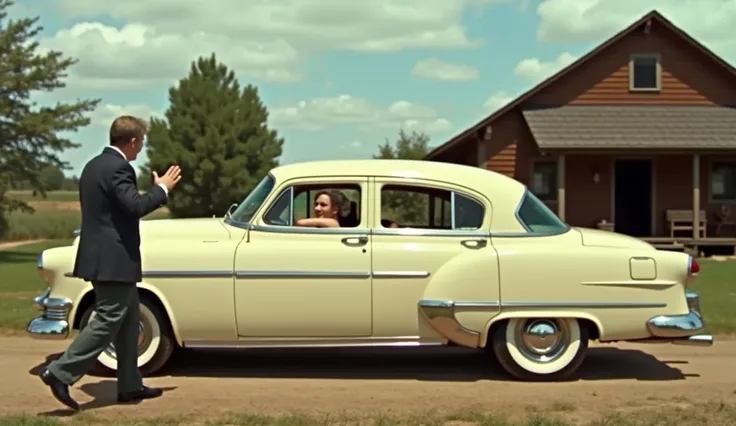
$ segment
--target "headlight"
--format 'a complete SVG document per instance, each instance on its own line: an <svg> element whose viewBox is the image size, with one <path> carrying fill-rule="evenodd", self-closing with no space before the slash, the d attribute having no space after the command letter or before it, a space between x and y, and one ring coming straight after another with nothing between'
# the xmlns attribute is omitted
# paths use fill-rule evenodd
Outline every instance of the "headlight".
<svg viewBox="0 0 736 426"><path fill-rule="evenodd" d="M40 277L45 281L49 283L50 283L53 275L50 271L44 269L43 262L43 252L41 252L37 257L37 266Z"/></svg>

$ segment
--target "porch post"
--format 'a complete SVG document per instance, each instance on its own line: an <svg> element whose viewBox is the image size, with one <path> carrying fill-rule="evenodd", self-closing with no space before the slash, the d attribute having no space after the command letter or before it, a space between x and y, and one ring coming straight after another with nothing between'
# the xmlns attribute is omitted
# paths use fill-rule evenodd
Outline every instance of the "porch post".
<svg viewBox="0 0 736 426"><path fill-rule="evenodd" d="M564 221L565 219L565 180L566 158L564 154L558 155L557 164L557 191L558 213L559 218Z"/></svg>
<svg viewBox="0 0 736 426"><path fill-rule="evenodd" d="M487 140L484 138L478 138L477 143L477 167L485 169L487 160L486 155L486 148Z"/></svg>
<svg viewBox="0 0 736 426"><path fill-rule="evenodd" d="M693 173L692 177L693 199L693 215L692 219L693 239L698 240L700 237L700 197L700 155L694 154L692 161L692 167Z"/></svg>

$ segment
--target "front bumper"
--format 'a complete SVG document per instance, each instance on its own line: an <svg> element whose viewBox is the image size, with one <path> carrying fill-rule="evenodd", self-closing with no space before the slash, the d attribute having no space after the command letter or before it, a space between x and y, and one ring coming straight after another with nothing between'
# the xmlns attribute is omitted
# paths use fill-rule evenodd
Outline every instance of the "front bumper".
<svg viewBox="0 0 736 426"><path fill-rule="evenodd" d="M713 336L708 334L702 334L704 327L704 322L700 310L699 295L694 292L687 292L686 295L689 311L686 315L663 315L652 318L647 323L648 330L656 340L664 342L683 345L704 346L713 346Z"/></svg>
<svg viewBox="0 0 736 426"><path fill-rule="evenodd" d="M27 328L28 335L34 338L41 339L61 340L67 338L70 332L70 325L67 320L69 311L72 306L71 300L64 298L58 298L50 297L50 287L41 295L34 299L34 306L43 313L29 322Z"/></svg>

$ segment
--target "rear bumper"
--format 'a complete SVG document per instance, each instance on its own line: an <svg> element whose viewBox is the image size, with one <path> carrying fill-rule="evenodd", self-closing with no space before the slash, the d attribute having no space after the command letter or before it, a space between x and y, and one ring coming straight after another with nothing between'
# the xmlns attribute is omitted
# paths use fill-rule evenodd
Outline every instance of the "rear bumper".
<svg viewBox="0 0 736 426"><path fill-rule="evenodd" d="M64 298L56 298L50 297L50 289L48 289L42 294L34 299L34 306L43 313L30 321L27 326L27 334L31 337L39 339L61 340L67 338L70 332L70 325L67 320L67 317L72 304L71 300Z"/></svg>
<svg viewBox="0 0 736 426"><path fill-rule="evenodd" d="M708 334L701 334L704 330L704 321L700 311L699 295L694 292L688 292L686 295L689 311L686 315L663 315L652 318L646 323L649 331L655 340L665 343L700 346L712 346L713 342L713 336Z"/></svg>

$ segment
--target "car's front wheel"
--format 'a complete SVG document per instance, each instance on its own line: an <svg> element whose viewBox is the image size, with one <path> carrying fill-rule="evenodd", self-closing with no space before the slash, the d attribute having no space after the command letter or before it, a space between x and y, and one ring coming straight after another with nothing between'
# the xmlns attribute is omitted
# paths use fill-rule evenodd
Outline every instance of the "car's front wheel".
<svg viewBox="0 0 736 426"><path fill-rule="evenodd" d="M138 341L138 366L142 375L147 376L156 372L169 360L175 347L175 338L163 311L155 304L146 297L140 297L140 315ZM110 373L114 373L117 368L117 361L114 343L110 343L100 355L97 360L98 366ZM80 322L80 329L84 328L95 315L95 307L93 303L84 313Z"/></svg>
<svg viewBox="0 0 736 426"><path fill-rule="evenodd" d="M574 318L512 318L494 326L491 336L491 348L499 363L508 373L521 380L538 381L550 381L566 379L577 370L583 361L588 347L589 335L587 327L581 325L580 321Z"/></svg>

